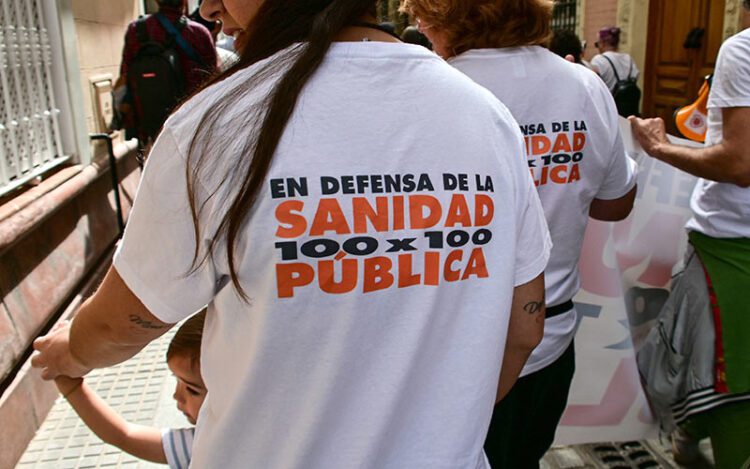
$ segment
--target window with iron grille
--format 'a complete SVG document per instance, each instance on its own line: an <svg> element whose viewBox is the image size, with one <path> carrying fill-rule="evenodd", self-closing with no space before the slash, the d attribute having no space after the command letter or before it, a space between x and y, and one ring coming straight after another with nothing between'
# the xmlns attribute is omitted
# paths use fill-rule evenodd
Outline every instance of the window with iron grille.
<svg viewBox="0 0 750 469"><path fill-rule="evenodd" d="M53 54L50 34L45 23L49 20L42 7L55 9L58 2L48 2L43 6L41 0L0 0L0 195L5 194L67 160L64 154L59 122L61 112L56 102L54 80L65 78L53 77Z"/></svg>
<svg viewBox="0 0 750 469"><path fill-rule="evenodd" d="M578 24L578 0L556 0L555 3L553 12L552 27L555 30L566 30L575 31Z"/></svg>

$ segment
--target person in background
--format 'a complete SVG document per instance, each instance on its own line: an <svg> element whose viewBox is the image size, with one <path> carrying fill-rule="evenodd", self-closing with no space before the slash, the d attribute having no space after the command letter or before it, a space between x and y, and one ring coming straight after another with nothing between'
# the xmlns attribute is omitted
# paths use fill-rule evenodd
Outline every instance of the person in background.
<svg viewBox="0 0 750 469"><path fill-rule="evenodd" d="M523 140L515 120L496 98L423 47L402 43L377 25L375 0L204 0L200 9L204 19L222 21L224 32L235 36L240 60L177 110L165 124L146 165L122 242L103 284L80 308L70 326L36 341L33 363L47 380L62 374L74 377L127 359L192 312L208 304L200 367L209 392L197 421L191 469L349 469L422 468L489 469L482 446L495 401L509 390L544 330L544 272L551 245L543 212L524 158Z"/></svg>
<svg viewBox="0 0 750 469"><path fill-rule="evenodd" d="M687 463L698 455L697 441L710 436L717 467L733 469L750 465L750 337L750 303L747 299L747 289L750 284L750 131L750 29L744 29L721 45L708 101L708 129L704 148L690 148L669 143L663 120L631 118L634 134L646 152L653 157L700 178L691 198L692 217L687 224L689 247L686 257L686 269L674 284L667 305L684 316L683 311L690 315L679 324L693 324L701 317L713 318L713 340L703 342L692 339L693 330L686 331L686 349L679 350L681 363L690 369L690 377L684 387L684 395L671 408L683 410L676 420L683 425L673 434L673 447L677 459ZM744 0L743 28L750 28L750 0ZM695 301L675 291L700 292L704 301Z"/></svg>
<svg viewBox="0 0 750 469"><path fill-rule="evenodd" d="M116 87L127 86L120 108L126 117L124 125L128 137L138 137L142 147L146 147L152 142L172 108L180 101L197 89L217 68L217 56L212 37L204 26L188 19L184 14L187 0L158 0L159 11L130 23L126 31L119 79ZM179 63L175 70L167 70L165 66L159 64L158 57L163 56L160 50L171 47L176 53ZM165 25L169 25L181 37L178 41ZM154 49L151 44L160 44L160 49ZM135 65L138 72L130 73Z"/></svg>
<svg viewBox="0 0 750 469"><path fill-rule="evenodd" d="M432 51L432 45L427 37L419 31L417 27L410 25L405 28L401 36L402 41L406 43L419 45L424 47Z"/></svg>
<svg viewBox="0 0 750 469"><path fill-rule="evenodd" d="M189 16L189 18L197 23L202 24L210 32L215 44L217 57L220 71L225 71L235 63L238 58L235 53L218 45L219 34L221 33L222 25L220 21L209 21L204 19L200 14L200 10L198 6Z"/></svg>
<svg viewBox="0 0 750 469"><path fill-rule="evenodd" d="M572 31L565 29L555 30L549 44L549 50L571 62L588 66L582 59L583 49L583 45L579 37Z"/></svg>
<svg viewBox="0 0 750 469"><path fill-rule="evenodd" d="M553 250L545 273L547 309L543 341L533 352L511 392L495 407L485 449L492 467L522 469L539 467L539 461L552 444L557 426L565 408L575 367L574 344L578 315L572 299L581 286L578 264L589 217L605 221L620 221L630 214L636 194L636 163L625 154L613 99L603 82L590 70L567 61L548 50L553 2L546 0L404 0L404 11L417 19L421 29L433 43L435 50L453 66L489 90L507 106L525 135L528 166L536 184L553 240Z"/></svg>
<svg viewBox="0 0 750 469"><path fill-rule="evenodd" d="M617 76L622 80L630 78L637 80L639 76L640 72L633 58L629 55L619 51L621 31L619 27L604 27L598 33L598 38L594 45L600 52L592 58L591 63L592 68L603 80L611 92L614 92L617 82Z"/></svg>
<svg viewBox="0 0 750 469"><path fill-rule="evenodd" d="M171 469L186 469L189 465L195 428L163 429L130 423L126 421L111 408L85 383L83 378L72 378L65 376L59 376L54 380L60 392L88 427L102 440L138 458L157 463L167 463ZM167 365L174 375L177 383L173 396L179 409L186 417L191 425L195 425L201 408L206 397L207 391L200 372L200 349L205 317L205 309L184 322L174 335L167 350L166 357Z"/></svg>

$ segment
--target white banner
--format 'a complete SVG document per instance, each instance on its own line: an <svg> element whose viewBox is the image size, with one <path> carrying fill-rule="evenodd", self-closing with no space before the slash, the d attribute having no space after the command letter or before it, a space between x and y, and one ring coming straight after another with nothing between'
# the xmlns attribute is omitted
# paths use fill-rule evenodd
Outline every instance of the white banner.
<svg viewBox="0 0 750 469"><path fill-rule="evenodd" d="M636 366L634 349L646 335L667 296L673 269L680 263L688 241L684 225L690 217L689 202L696 178L648 156L633 139L629 122L621 117L620 124L627 151L639 164L638 193L633 213L620 223L609 223L590 220L583 246L580 264L582 289L575 299L580 318L580 328L576 337L576 372L568 405L557 433L556 444L574 444L591 442L636 440L655 437L657 430L641 387ZM670 137L673 142L681 145L702 146L693 142Z"/></svg>

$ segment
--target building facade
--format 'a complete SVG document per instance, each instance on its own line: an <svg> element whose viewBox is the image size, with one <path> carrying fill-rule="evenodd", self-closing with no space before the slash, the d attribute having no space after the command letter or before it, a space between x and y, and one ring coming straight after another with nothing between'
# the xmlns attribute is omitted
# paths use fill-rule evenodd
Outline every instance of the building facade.
<svg viewBox="0 0 750 469"><path fill-rule="evenodd" d="M13 468L57 396L54 384L43 382L28 363L34 339L75 309L107 267L119 230L107 142L93 140L90 136L107 132L107 123L112 113L111 86L118 74L126 25L146 9L140 0L0 0L0 423L0 469ZM115 135L112 147L118 175L117 183L125 216L136 189L140 172L135 156L135 144Z"/></svg>
<svg viewBox="0 0 750 469"><path fill-rule="evenodd" d="M594 46L599 29L606 26L619 26L622 30L621 50L630 54L635 60L641 71L640 84L643 91L642 113L646 116L658 116L664 118L671 130L674 110L694 101L705 77L712 73L719 47L724 40L740 30L742 11L742 0L577 0L576 10L578 14L575 30L586 43L585 58L589 59L598 52ZM570 3L570 0L564 0L558 3Z"/></svg>

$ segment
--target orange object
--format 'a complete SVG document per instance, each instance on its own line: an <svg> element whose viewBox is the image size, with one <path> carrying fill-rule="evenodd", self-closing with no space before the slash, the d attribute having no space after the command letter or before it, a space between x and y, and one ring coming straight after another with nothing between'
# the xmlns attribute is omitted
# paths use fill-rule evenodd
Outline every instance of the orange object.
<svg viewBox="0 0 750 469"><path fill-rule="evenodd" d="M678 109L675 113L675 119L676 127L683 136L691 140L699 142L705 142L708 122L708 115L707 106L712 76L708 76L699 91L697 100L691 104Z"/></svg>

